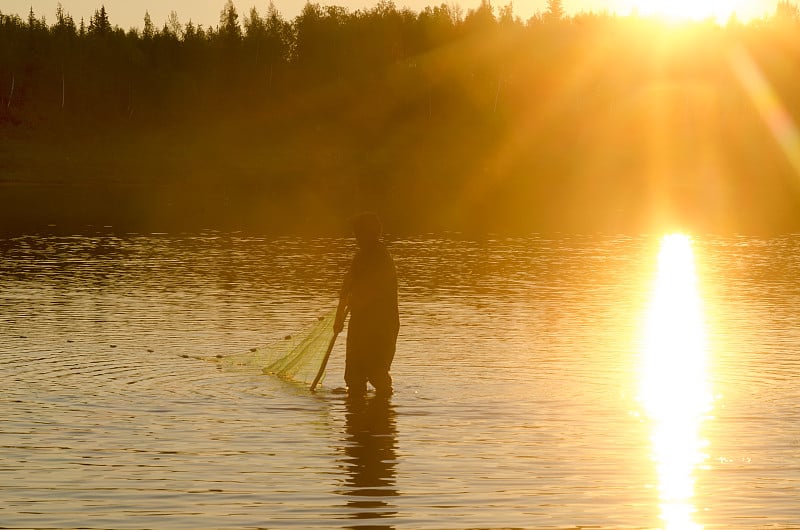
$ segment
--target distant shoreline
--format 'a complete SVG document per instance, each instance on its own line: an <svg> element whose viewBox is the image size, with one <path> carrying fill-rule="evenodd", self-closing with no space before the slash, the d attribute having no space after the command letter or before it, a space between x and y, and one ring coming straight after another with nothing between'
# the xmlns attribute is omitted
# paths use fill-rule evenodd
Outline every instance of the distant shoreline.
<svg viewBox="0 0 800 530"><path fill-rule="evenodd" d="M230 3L215 29L179 24L126 31L112 25L103 8L84 26L62 11L53 24L36 18L0 17L0 99L0 231L22 233L45 226L111 226L160 231L208 228L276 233L336 233L354 211L375 210L392 226L406 232L529 233L638 233L684 226L701 233L778 233L800 230L800 72L795 66L800 9L782 2L773 17L745 24L689 23L677 26L651 19L591 14L564 16L560 2L550 2L548 12L524 22L514 17L510 6L495 9L488 2L466 13L446 4L414 12L383 2L371 10L354 12L308 3L299 17L288 22L273 8L265 15L251 14L244 25Z"/></svg>

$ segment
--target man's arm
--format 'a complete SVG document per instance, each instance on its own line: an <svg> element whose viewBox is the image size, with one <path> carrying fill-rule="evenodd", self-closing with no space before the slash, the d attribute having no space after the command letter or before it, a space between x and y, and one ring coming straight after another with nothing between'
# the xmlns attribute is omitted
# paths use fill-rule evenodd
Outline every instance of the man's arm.
<svg viewBox="0 0 800 530"><path fill-rule="evenodd" d="M349 302L351 290L352 278L352 270L345 275L340 293L339 302L333 327L335 335L341 333L344 327L344 323L346 319L349 309Z"/></svg>

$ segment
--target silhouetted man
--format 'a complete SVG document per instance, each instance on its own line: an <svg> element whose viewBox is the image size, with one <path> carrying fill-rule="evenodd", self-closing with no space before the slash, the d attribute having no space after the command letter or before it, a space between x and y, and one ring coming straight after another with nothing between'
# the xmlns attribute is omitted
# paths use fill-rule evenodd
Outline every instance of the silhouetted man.
<svg viewBox="0 0 800 530"><path fill-rule="evenodd" d="M381 240L382 226L376 214L365 213L357 216L353 222L353 230L359 248L343 281L334 327L336 333L342 332L348 311L350 315L346 347L345 381L350 395L362 395L366 393L367 381L374 386L378 395L389 395L392 391L392 381L389 371L394 357L399 325L396 272L392 258Z"/></svg>

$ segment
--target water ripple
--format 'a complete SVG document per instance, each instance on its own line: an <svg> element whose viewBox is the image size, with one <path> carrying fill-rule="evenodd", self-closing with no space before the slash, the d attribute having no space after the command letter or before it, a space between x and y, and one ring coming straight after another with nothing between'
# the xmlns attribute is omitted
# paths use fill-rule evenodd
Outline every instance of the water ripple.
<svg viewBox="0 0 800 530"><path fill-rule="evenodd" d="M216 528L638 528L659 526L657 476L649 454L650 434L636 398L636 368L643 312L649 297L657 238L595 237L492 239L422 238L391 241L401 279L402 328L394 371L397 392L390 402L351 402L331 390L342 385L343 339L336 346L324 390L313 395L303 386L268 377L251 368L232 369L199 359L242 352L297 331L333 306L353 242L342 240L267 239L211 233L198 236L138 235L125 236L25 237L0 240L0 380L4 415L0 421L0 525L4 528L191 529ZM708 528L800 528L797 416L800 412L799 359L800 237L772 238L699 238L696 244L712 355L714 407L704 426L708 458L696 477L697 518Z"/></svg>

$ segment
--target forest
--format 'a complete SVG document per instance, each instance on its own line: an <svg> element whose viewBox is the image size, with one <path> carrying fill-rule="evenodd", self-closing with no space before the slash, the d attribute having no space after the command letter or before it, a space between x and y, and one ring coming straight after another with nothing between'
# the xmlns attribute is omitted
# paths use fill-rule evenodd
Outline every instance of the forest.
<svg viewBox="0 0 800 530"><path fill-rule="evenodd" d="M121 29L102 5L89 20L76 20L59 5L53 22L31 11L26 18L0 12L0 232L79 231L98 226L123 231L240 230L261 233L341 233L349 216L365 208L379 212L391 233L443 232L526 234L534 232L637 233L674 229L703 233L776 233L800 230L800 13L793 3L782 1L773 15L762 19L672 23L652 18L594 13L566 14L560 0L549 0L546 11L522 21L510 5L496 8L487 0L467 12L450 3L411 12L385 0L361 11L309 2L294 20L286 20L273 4L240 15L230 0L222 7L218 26L203 27L172 13L162 25L145 12L141 28Z"/></svg>

